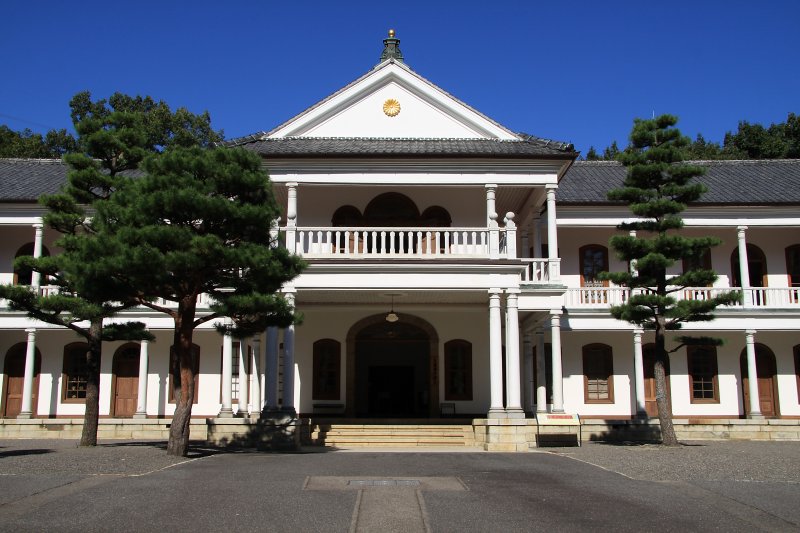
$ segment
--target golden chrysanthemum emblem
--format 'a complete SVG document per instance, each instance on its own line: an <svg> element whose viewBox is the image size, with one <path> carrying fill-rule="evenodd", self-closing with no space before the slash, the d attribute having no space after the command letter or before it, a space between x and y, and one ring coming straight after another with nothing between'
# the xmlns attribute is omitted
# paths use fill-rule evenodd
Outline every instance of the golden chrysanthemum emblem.
<svg viewBox="0 0 800 533"><path fill-rule="evenodd" d="M401 108L399 100L393 99L387 99L383 105L383 111L387 116L392 117L397 116L400 112Z"/></svg>

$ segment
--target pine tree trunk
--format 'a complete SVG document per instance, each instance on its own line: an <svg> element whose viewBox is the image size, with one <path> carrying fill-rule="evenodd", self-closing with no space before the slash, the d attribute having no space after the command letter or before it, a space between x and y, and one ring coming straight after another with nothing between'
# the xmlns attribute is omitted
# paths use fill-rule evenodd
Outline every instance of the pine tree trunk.
<svg viewBox="0 0 800 533"><path fill-rule="evenodd" d="M174 377L173 381L174 385L173 392L176 405L170 429L167 451L168 455L185 456L188 451L191 414L193 405L195 382L192 346L193 325L196 302L196 296L190 302L188 298L179 302L179 308L175 323L174 343L172 348L171 365Z"/></svg>
<svg viewBox="0 0 800 533"><path fill-rule="evenodd" d="M101 362L102 338L102 326L103 318L91 320L89 329L88 348L86 355L87 371L85 410L80 446L97 446L97 441L99 410L99 389Z"/></svg>
<svg viewBox="0 0 800 533"><path fill-rule="evenodd" d="M671 405L667 393L666 375L667 359L667 354L665 344L665 335L664 318L660 316L656 318L655 341L656 346L655 357L654 374L656 389L656 401L658 409L658 416L661 428L662 444L668 446L678 446L679 444L675 432L672 419Z"/></svg>

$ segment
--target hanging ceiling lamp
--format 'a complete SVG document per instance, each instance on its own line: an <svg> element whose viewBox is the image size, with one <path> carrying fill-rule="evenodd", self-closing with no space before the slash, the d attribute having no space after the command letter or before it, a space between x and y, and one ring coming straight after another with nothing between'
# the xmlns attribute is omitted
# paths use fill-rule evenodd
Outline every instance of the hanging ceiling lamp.
<svg viewBox="0 0 800 533"><path fill-rule="evenodd" d="M394 312L393 307L394 294L392 294L391 297L391 309L389 313L387 314L385 318L386 322L393 323L398 321L399 320L399 316Z"/></svg>

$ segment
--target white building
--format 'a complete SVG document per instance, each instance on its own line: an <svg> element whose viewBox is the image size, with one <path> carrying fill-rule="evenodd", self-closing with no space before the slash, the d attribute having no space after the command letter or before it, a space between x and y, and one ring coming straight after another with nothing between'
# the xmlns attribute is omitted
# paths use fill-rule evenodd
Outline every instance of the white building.
<svg viewBox="0 0 800 533"><path fill-rule="evenodd" d="M626 289L595 281L597 271L626 269L607 248L618 222L631 217L626 207L606 202L605 192L621 184L625 169L614 162L579 162L572 146L510 131L421 77L403 62L396 39L389 35L380 63L360 78L273 130L230 142L261 154L286 215L280 222L288 247L308 260L309 268L284 290L305 318L301 326L230 345L208 323L194 334L199 350L198 394L192 415L203 418L258 412L264 407L294 408L302 416L343 416L349 418L433 419L448 415L517 424L539 412L577 414L583 419L629 420L655 414L650 335L609 316L608 307L625 299ZM681 332L720 336L726 343L718 349L681 349L670 355L670 396L675 416L684 419L800 418L800 160L706 162L708 194L685 214L688 235L718 235L724 242L707 259L720 276L715 286L687 289L681 297L702 298L722 288L741 287L745 304L718 310L716 321L689 325ZM69 331L30 320L0 302L0 353L4 358L0 411L5 418L80 418L84 412L80 339ZM104 347L100 403L101 417L165 419L172 415L168 371L172 321L143 308L126 313L146 322L156 343L107 343ZM67 172L61 161L1 160L0 169L0 282L41 285L40 280L12 269L15 255L54 253L55 232L42 226L38 195L57 191ZM224 375L222 357L233 353L232 376ZM232 379L232 405L226 405L223 383Z"/></svg>

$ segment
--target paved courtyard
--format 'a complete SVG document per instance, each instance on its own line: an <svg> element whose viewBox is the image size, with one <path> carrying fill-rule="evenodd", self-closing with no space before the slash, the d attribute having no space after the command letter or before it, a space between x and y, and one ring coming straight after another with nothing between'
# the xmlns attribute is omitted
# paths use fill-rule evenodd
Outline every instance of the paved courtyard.
<svg viewBox="0 0 800 533"><path fill-rule="evenodd" d="M457 451L321 451L313 448L296 454L224 453L196 447L189 458L168 458L161 443L135 442L104 443L94 449L77 449L73 440L4 440L0 442L0 531L164 531L373 531L567 531L592 530L639 531L800 531L800 443L706 442L670 449L649 445L611 445L591 443L580 448L553 448L523 455Z"/></svg>

